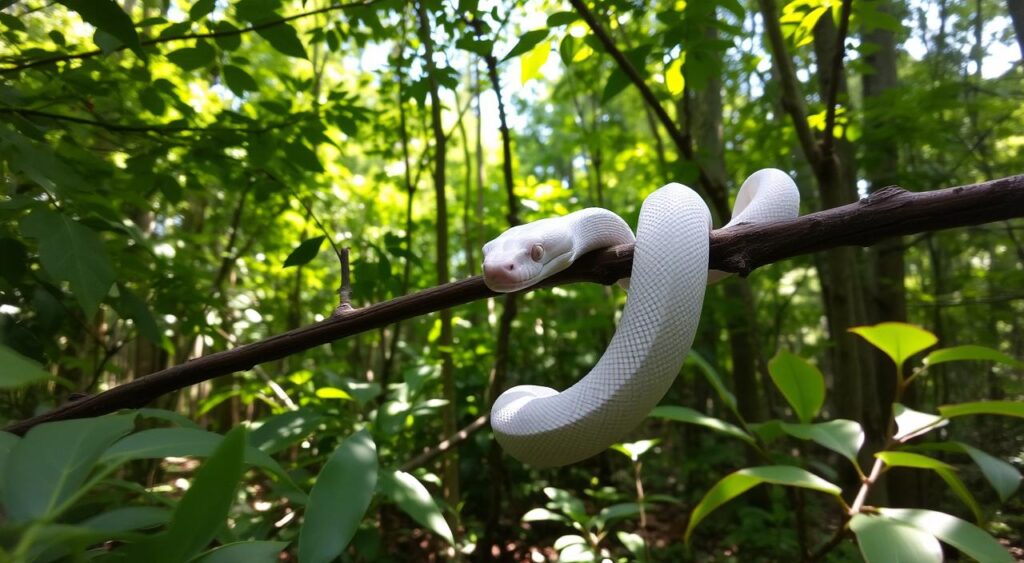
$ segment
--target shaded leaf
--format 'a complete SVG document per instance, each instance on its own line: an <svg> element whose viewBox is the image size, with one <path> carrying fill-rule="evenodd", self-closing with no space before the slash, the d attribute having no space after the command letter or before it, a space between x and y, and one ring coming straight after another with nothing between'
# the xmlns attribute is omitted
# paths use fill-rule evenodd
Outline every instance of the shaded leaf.
<svg viewBox="0 0 1024 563"><path fill-rule="evenodd" d="M926 563L930 562L941 563L943 559L941 546L934 536L915 527L882 517L857 514L850 520L850 526L857 538L860 551L867 563L890 563L895 561L902 562Z"/></svg>
<svg viewBox="0 0 1024 563"><path fill-rule="evenodd" d="M944 542L958 549L967 555L979 561L994 563L1011 563L1013 559L1003 546L985 531L968 522L945 513L929 510L917 509L880 508L879 512L887 518L911 525L926 533L932 534Z"/></svg>
<svg viewBox="0 0 1024 563"><path fill-rule="evenodd" d="M15 389L51 379L55 377L32 359L25 357L4 345L0 344L0 389Z"/></svg>
<svg viewBox="0 0 1024 563"><path fill-rule="evenodd" d="M810 422L818 413L824 401L825 392L824 379L821 373L817 368L798 356L781 350L768 364L769 373L773 381L802 422Z"/></svg>
<svg viewBox="0 0 1024 563"><path fill-rule="evenodd" d="M865 440L865 434L860 424L854 421L838 419L827 422L812 424L799 424L781 423L780 428L789 435L805 440L811 440L847 458L856 466L858 453Z"/></svg>
<svg viewBox="0 0 1024 563"><path fill-rule="evenodd" d="M318 236L302 242L292 251L286 259L283 267L299 266L306 264L316 257L326 237L327 236Z"/></svg>
<svg viewBox="0 0 1024 563"><path fill-rule="evenodd" d="M562 515L553 512L545 508L535 508L528 511L521 519L522 522L553 521L568 523L569 519Z"/></svg>
<svg viewBox="0 0 1024 563"><path fill-rule="evenodd" d="M763 483L767 483L812 489L838 496L842 492L839 487L799 467L784 465L765 466L743 469L730 474L721 480L705 495L692 512L685 534L685 541L689 541L690 536L698 524L712 512L725 503L755 486Z"/></svg>
<svg viewBox="0 0 1024 563"><path fill-rule="evenodd" d="M719 397L734 414L738 414L737 409L737 402L735 396L725 385L721 377L711 364L698 353L691 349L686 358L686 363L691 363L695 365L715 390Z"/></svg>
<svg viewBox="0 0 1024 563"><path fill-rule="evenodd" d="M688 407L666 405L655 407L648 416L703 426L721 433L740 439L752 444L755 440L739 427L724 421L708 416Z"/></svg>
<svg viewBox="0 0 1024 563"><path fill-rule="evenodd" d="M310 493L304 520L299 537L299 563L326 563L335 559L351 541L372 499L376 486L378 467L376 446L367 431L363 430L348 438L336 449L321 471Z"/></svg>
<svg viewBox="0 0 1024 563"><path fill-rule="evenodd" d="M215 8L216 0L196 0L189 10L189 16L192 21L198 21L212 12Z"/></svg>
<svg viewBox="0 0 1024 563"><path fill-rule="evenodd" d="M186 72L208 66L214 61L216 54L215 48L205 41L200 40L195 42L194 46L181 48L166 54L166 58Z"/></svg>
<svg viewBox="0 0 1024 563"><path fill-rule="evenodd" d="M269 42L273 48L281 53L289 56L304 59L308 59L307 54L301 41L295 29L290 25L286 23L283 23L256 30L258 34Z"/></svg>
<svg viewBox="0 0 1024 563"><path fill-rule="evenodd" d="M875 457L882 459L886 465L891 466L932 469L940 469L955 470L955 468L941 461L919 454L909 452L889 451L875 453Z"/></svg>
<svg viewBox="0 0 1024 563"><path fill-rule="evenodd" d="M926 433L937 428L944 426L949 423L943 417L913 410L897 403L893 405L893 414L897 427L897 432L893 438L898 441L903 442Z"/></svg>
<svg viewBox="0 0 1024 563"><path fill-rule="evenodd" d="M318 427L322 419L320 415L305 408L301 408L297 410L290 411L265 419L259 427L249 433L249 444L271 455L286 448L298 440L307 436Z"/></svg>
<svg viewBox="0 0 1024 563"><path fill-rule="evenodd" d="M963 482L957 475L954 469L941 468L933 469L947 484L950 488L972 512L975 518L979 523L984 521L984 514L973 495Z"/></svg>
<svg viewBox="0 0 1024 563"><path fill-rule="evenodd" d="M401 471L396 471L384 474L381 484L383 491L388 498L394 502L407 514L420 524L446 540L450 545L454 545L454 538L450 528L437 504L424 485L411 474Z"/></svg>
<svg viewBox="0 0 1024 563"><path fill-rule="evenodd" d="M141 58L145 57L140 41L130 17L115 0L58 0L59 3L78 13L85 22L114 37L137 54Z"/></svg>
<svg viewBox="0 0 1024 563"><path fill-rule="evenodd" d="M238 96L242 96L247 92L258 91L258 86L255 80L245 70L233 65L225 65L222 70L225 83L232 92Z"/></svg>
<svg viewBox="0 0 1024 563"><path fill-rule="evenodd" d="M1014 466L1007 462L969 445L961 443L956 443L978 466L985 477L996 491L1002 501L1006 501L1014 494L1021 484L1022 478L1021 474Z"/></svg>
<svg viewBox="0 0 1024 563"><path fill-rule="evenodd" d="M227 544L206 552L193 559L191 563L233 563L237 562L256 563L275 563L280 560L281 553L287 546L289 542L259 541L241 541Z"/></svg>

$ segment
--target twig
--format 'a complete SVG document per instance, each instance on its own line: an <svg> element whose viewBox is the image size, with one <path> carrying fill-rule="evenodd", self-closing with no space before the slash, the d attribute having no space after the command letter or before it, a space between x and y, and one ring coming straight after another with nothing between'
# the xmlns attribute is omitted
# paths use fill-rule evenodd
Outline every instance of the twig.
<svg viewBox="0 0 1024 563"><path fill-rule="evenodd" d="M837 39L833 54L832 66L826 96L826 109L825 132L822 142L822 152L830 158L834 149L834 137L833 130L835 126L837 97L843 69L843 61L845 53L845 42L847 37L852 7L852 0L843 0L841 5L840 20Z"/></svg>
<svg viewBox="0 0 1024 563"><path fill-rule="evenodd" d="M98 127L112 131L138 132L143 133L154 132L158 133L179 132L226 132L261 133L290 124L287 121L259 128L212 126L205 127L189 126L159 125L139 124L124 124L83 118L70 115L52 113L25 108L0 107L0 114L11 114L37 117Z"/></svg>
<svg viewBox="0 0 1024 563"><path fill-rule="evenodd" d="M343 247L340 252L339 257L341 269L341 281L338 292L339 298L339 304L332 315L339 316L354 310L351 304L351 292L349 254L349 247Z"/></svg>
<svg viewBox="0 0 1024 563"><path fill-rule="evenodd" d="M295 20L318 14L339 10L371 6L383 0L370 0L365 2L333 4L329 6L268 21L242 28L212 32L188 34L178 36L162 37L141 41L143 47L169 42L195 39L216 38L239 35L271 28ZM32 60L9 67L0 69L0 74L7 74L39 66L61 62L88 58L106 53L100 49L79 53L61 55ZM114 52L127 49L127 45L121 45L107 52Z"/></svg>
<svg viewBox="0 0 1024 563"><path fill-rule="evenodd" d="M402 465L400 469L403 471L410 471L427 463L438 456L453 448L468 438L487 425L489 418L489 413L480 416L468 425L442 441L435 447L424 450L421 454Z"/></svg>
<svg viewBox="0 0 1024 563"><path fill-rule="evenodd" d="M910 192L894 187L881 189L858 202L780 222L759 225L745 224L711 232L709 268L746 275L758 267L781 260L841 246L867 246L891 237L1024 217L1024 174L982 183L926 192ZM499 295L486 287L480 275L354 310L342 317L334 317L231 350L215 353L154 373L44 414L11 424L5 430L20 435L39 423L102 415L123 408L140 407L166 393L213 378L248 369L257 364L276 360L308 349L403 320ZM633 246L623 245L590 253L566 270L523 292L583 281L610 284L630 275Z"/></svg>

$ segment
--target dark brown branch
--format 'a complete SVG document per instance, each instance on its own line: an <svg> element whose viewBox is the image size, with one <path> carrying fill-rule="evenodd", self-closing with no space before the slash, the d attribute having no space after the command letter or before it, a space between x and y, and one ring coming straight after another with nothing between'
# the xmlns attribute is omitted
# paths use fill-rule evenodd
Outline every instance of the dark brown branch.
<svg viewBox="0 0 1024 563"><path fill-rule="evenodd" d="M165 125L137 124L124 124L90 119L69 115L53 113L24 108L16 108L0 107L0 114L14 114L26 117L37 117L98 127L112 131L133 132L147 133L145 132L165 133L188 132L229 132L262 133L287 124L287 121L259 128L212 126L205 127Z"/></svg>
<svg viewBox="0 0 1024 563"><path fill-rule="evenodd" d="M637 70L617 46L614 41L587 6L583 0L568 0L583 19L607 52L639 91L646 104L654 113L658 120L665 128L673 142L682 155L697 166L701 185L706 187L714 208L724 218L728 209L727 190L725 186L713 180L696 159L690 137L678 127Z"/></svg>
<svg viewBox="0 0 1024 563"><path fill-rule="evenodd" d="M836 108L839 86L842 81L843 63L845 52L845 42L848 34L849 24L852 8L852 0L842 0L840 19L836 43L834 48L831 72L826 95L826 108L825 135L822 142L822 152L826 155L831 155L834 147L834 131L837 107Z"/></svg>
<svg viewBox="0 0 1024 563"><path fill-rule="evenodd" d="M480 416L468 425L442 441L435 447L424 450L421 454L402 465L400 469L407 472L424 465L440 455L450 450L461 443L486 426L489 420L489 413Z"/></svg>
<svg viewBox="0 0 1024 563"><path fill-rule="evenodd" d="M781 260L841 246L869 246L886 238L1024 217L1024 174L982 183L927 192L909 192L896 187L882 188L859 202L799 217L793 220L761 225L741 225L710 233L710 268L746 275L757 268ZM21 434L38 424L50 421L97 416L125 408L142 407L161 395L220 376L244 370L350 336L378 328L403 320L499 295L486 287L479 275L352 311L344 316L331 318L228 351L214 353L152 374L38 416L9 425L5 430ZM591 253L563 272L523 292L582 281L609 284L629 275L632 263L632 246L624 245Z"/></svg>
<svg viewBox="0 0 1024 563"><path fill-rule="evenodd" d="M186 34L178 36L162 37L141 41L143 47L169 42L195 39L218 38L239 35L274 27L295 20L319 14L333 11L370 6L382 0L370 0L366 2L344 3L336 4L317 9L259 23L247 27L213 32ZM0 74L19 72L26 69L61 62L88 58L103 54L104 50L97 49L86 52L60 55L32 60L9 67L0 69ZM107 52L121 51L129 48L123 44Z"/></svg>

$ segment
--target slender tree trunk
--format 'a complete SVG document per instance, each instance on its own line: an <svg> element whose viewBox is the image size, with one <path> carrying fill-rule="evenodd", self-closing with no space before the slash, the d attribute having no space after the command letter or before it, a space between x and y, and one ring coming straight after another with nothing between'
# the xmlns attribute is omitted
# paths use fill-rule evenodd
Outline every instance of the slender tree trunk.
<svg viewBox="0 0 1024 563"><path fill-rule="evenodd" d="M1018 45L1020 49L1022 58L1024 58L1024 0L1008 0L1008 11L1011 18Z"/></svg>
<svg viewBox="0 0 1024 563"><path fill-rule="evenodd" d="M442 103L440 99L436 65L434 61L434 48L429 17L423 3L419 2L416 7L419 23L419 34L425 50L425 63L428 79L431 109L431 124L434 140L434 178L436 206L436 255L438 284L449 283L448 228L446 193L446 138L442 121ZM440 334L436 344L441 358L441 378L443 397L448 402L442 410L443 436L452 436L457 430L457 400L451 351L453 343L451 310L446 309L439 312ZM446 502L453 507L459 505L459 467L457 450L453 449L443 459L443 489Z"/></svg>

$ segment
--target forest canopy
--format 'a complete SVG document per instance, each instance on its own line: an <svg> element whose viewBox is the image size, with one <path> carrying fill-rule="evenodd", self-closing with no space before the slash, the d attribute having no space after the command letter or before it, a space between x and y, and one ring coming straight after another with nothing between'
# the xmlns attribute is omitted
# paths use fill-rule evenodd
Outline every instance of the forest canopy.
<svg viewBox="0 0 1024 563"><path fill-rule="evenodd" d="M1024 1L872 0L559 1L389 0L5 0L0 9L0 423L0 561L227 561L937 561L960 554L985 562L1024 559L1024 505L1019 490L1024 451ZM484 244L511 227L592 207L610 208L635 229L644 199L671 181L691 186L706 202L717 228L728 223L743 179L764 168L781 169L799 188L801 216L789 235L768 225L711 232L711 257L738 274L708 286L694 342L671 388L642 424L602 453L562 468L537 468L513 458L496 442L488 417L496 397L514 385L573 386L605 353L628 298L613 282L630 267L632 248L609 251L543 289L497 296L481 280Z"/></svg>

